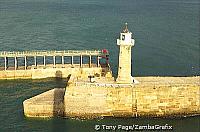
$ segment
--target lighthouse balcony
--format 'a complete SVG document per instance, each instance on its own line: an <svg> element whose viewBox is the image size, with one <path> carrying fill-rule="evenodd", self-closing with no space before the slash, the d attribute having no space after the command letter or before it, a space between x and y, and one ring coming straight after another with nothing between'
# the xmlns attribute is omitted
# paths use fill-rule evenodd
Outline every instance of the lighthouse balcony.
<svg viewBox="0 0 200 132"><path fill-rule="evenodd" d="M128 40L130 41L126 40L128 41L117 39L117 45L127 45L134 46L135 40L133 39Z"/></svg>

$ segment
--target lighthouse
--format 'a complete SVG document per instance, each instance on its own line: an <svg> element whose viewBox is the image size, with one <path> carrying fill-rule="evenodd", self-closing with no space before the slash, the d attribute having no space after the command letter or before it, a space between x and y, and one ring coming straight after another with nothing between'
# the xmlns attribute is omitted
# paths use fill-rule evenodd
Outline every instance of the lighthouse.
<svg viewBox="0 0 200 132"><path fill-rule="evenodd" d="M123 30L120 34L120 38L118 39L117 40L117 44L119 47L120 48L119 53L119 60L118 71L118 75L116 81L118 83L133 83L134 81L132 76L131 75L131 47L134 46L134 39L132 39L132 34L128 29L128 25L129 24L125 23L125 26Z"/></svg>

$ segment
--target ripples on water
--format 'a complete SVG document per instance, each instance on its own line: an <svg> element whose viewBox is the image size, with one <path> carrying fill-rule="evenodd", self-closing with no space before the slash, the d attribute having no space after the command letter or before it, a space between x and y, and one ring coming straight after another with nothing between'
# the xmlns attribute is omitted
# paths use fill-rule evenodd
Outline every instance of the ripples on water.
<svg viewBox="0 0 200 132"><path fill-rule="evenodd" d="M133 75L138 76L154 75L167 76L186 76L199 75L199 33L200 29L199 22L199 8L200 4L198 0L134 0L66 0L0 0L0 51L7 50L11 51L16 50L50 50L79 49L102 49L106 48L110 51L111 65L116 77L118 48L116 45L116 40L119 36L122 27L125 22L129 22L129 28L133 33L136 43L133 49L132 60ZM94 124L115 124L122 123L127 124L140 123L145 125L147 123L165 123L172 124L177 131L198 131L198 117L185 118L181 119L124 119L122 118L118 119L108 118L98 121L94 120L86 121L80 121L68 119L30 119L24 118L22 108L22 103L25 99L55 87L64 87L65 83L62 81L45 79L43 80L27 80L5 81L0 81L0 122L0 130L13 131L56 131L64 131L93 131ZM3 60L1 59L1 65Z"/></svg>
<svg viewBox="0 0 200 132"><path fill-rule="evenodd" d="M133 49L132 59L133 65L133 75L139 76L150 75L159 75L184 76L199 75L199 11L199 1L194 0L190 1L182 0L169 0L165 1L155 0L149 0L148 2L144 0L127 0L125 3L124 0L100 0L102 1L94 0L77 0L73 1L65 0L47 0L38 1L26 0L8 0L10 1L0 0L0 12L1 10L0 19L0 50L7 50L11 51L16 50L52 50L75 49L102 49L106 48L110 51L111 63L114 73L116 76L118 48L116 45L116 40L118 37L124 22L129 22L129 28L133 33L136 43Z"/></svg>
<svg viewBox="0 0 200 132"><path fill-rule="evenodd" d="M193 117L169 119L164 119L160 118L158 119L154 118L148 119L150 118L108 118L89 120L72 119L58 118L49 118L45 119L39 118L24 118L23 113L22 102L26 99L43 92L56 87L65 87L65 80L53 79L41 79L39 80L14 80L0 81L0 107L1 105L0 114L0 131L47 131L45 132L53 131L57 132L58 131L80 132L78 131L84 132L95 131L94 128L95 124L102 125L104 124L109 125L134 125L132 124L146 125L148 124L153 125L157 124L162 125L168 124L173 126L174 130L183 132L183 131L187 132L188 131L196 132L199 128L197 127L199 122L199 117Z"/></svg>

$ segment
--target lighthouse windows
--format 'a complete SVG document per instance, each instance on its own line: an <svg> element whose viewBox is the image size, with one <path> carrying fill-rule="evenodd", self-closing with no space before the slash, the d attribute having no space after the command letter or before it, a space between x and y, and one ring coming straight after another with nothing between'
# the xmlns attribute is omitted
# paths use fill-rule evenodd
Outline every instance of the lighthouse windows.
<svg viewBox="0 0 200 132"><path fill-rule="evenodd" d="M122 35L122 40L125 40L125 35Z"/></svg>

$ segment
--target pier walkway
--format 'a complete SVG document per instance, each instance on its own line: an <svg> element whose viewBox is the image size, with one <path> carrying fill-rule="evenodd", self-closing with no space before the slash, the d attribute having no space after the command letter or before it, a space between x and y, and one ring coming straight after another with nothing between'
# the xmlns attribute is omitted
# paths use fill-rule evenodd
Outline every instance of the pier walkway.
<svg viewBox="0 0 200 132"><path fill-rule="evenodd" d="M100 59L105 58L106 60L107 65L108 63L108 58L109 54L107 50L72 50L54 51L46 51L40 50L42 51L20 51L22 52L16 51L11 52L5 51L0 51L0 61L1 67L0 65L0 70L20 70L25 69L23 70L31 69L31 67L34 67L35 69L39 67L44 67L51 66L54 68L58 67L56 65L57 60L56 60L59 56L61 59L61 64L64 69L66 62L65 58L68 57L72 58L69 60L72 66L77 64L74 64L74 59L78 57L79 58L78 61L80 67L83 67L83 58L87 58L89 62L86 63L91 67L92 67L95 63L98 68L100 65ZM28 65L28 57L30 57L34 58L34 62L33 65L29 66ZM52 66L51 64L47 64L46 59L48 57L52 57L53 62ZM39 58L43 57L43 65L37 63L40 62L36 59ZM9 60L13 59L14 57L14 62L13 66L9 66ZM18 61L19 58L23 58L23 62L22 64L18 64L22 61ZM93 63L92 61L95 57L96 61L96 62ZM2 68L2 63L4 63L3 66Z"/></svg>

